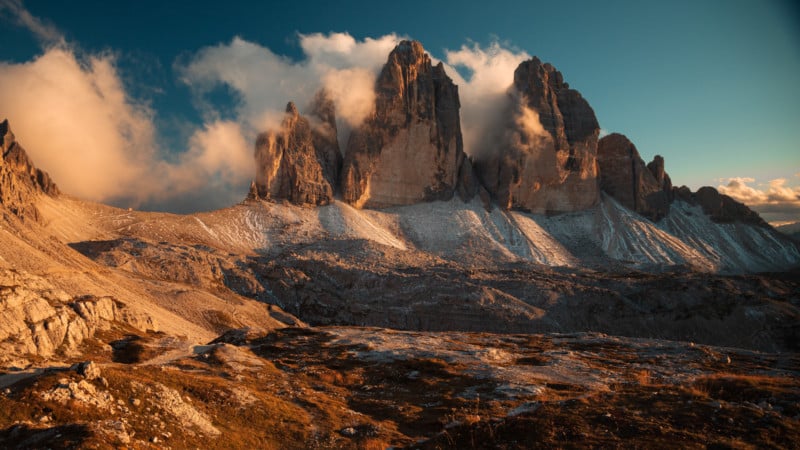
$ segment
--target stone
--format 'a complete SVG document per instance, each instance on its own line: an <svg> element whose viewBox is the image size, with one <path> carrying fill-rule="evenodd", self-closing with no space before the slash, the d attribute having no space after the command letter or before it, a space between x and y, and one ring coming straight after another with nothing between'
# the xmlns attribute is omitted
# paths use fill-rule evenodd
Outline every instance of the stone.
<svg viewBox="0 0 800 450"><path fill-rule="evenodd" d="M443 64L433 66L430 58L418 41L401 41L391 53L376 82L374 114L351 133L345 154L342 175L342 195L344 200L359 208L380 208L439 200L450 200L457 192L465 201L478 190L476 179L470 177L472 171L471 164L464 153L460 121L458 89L446 73Z"/></svg>
<svg viewBox="0 0 800 450"><path fill-rule="evenodd" d="M613 133L601 138L598 145L597 158L599 166L601 189L627 208L655 221L659 220L665 216L669 211L670 204L674 196L671 181L664 169L664 159L657 155L649 165L645 165L635 145L623 134Z"/></svg>
<svg viewBox="0 0 800 450"><path fill-rule="evenodd" d="M287 106L285 116L279 131L269 131L259 135L256 144L255 156L257 167L255 182L257 197L268 199L284 199L299 205L325 205L333 201L336 172L335 168L338 149L335 132L328 131L317 131L306 116L300 115L294 103L290 102ZM331 122L324 122L328 129Z"/></svg>
<svg viewBox="0 0 800 450"><path fill-rule="evenodd" d="M77 363L70 368L76 372L87 380L93 380L101 377L101 371L98 364L97 364L92 361L84 361L86 362Z"/></svg>
<svg viewBox="0 0 800 450"><path fill-rule="evenodd" d="M539 213L556 213L583 210L599 203L596 156L599 125L591 107L578 91L570 89L560 73L551 64L543 64L537 57L521 63L515 71L513 84L509 90L508 104L500 123L475 152L475 164L481 181L497 203L504 209L515 209Z"/></svg>

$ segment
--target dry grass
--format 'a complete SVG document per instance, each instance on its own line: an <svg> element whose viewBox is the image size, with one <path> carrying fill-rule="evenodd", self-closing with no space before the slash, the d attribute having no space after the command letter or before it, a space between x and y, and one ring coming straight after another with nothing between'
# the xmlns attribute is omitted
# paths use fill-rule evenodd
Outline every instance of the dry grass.
<svg viewBox="0 0 800 450"><path fill-rule="evenodd" d="M497 392L494 380L477 377L460 363L433 357L370 361L353 356L366 348L350 344L335 344L324 330L284 329L261 336L250 336L237 343L252 349L213 348L206 354L181 359L164 367L110 362L110 350L104 350L108 361L102 368L108 387L98 380L90 382L114 396L116 412L112 414L73 400L65 404L42 401L39 393L50 389L62 379L81 380L72 372L48 373L13 386L11 394L0 396L0 447L9 447L11 442L40 439L44 448L108 448L112 446L139 448L333 448L376 449L390 446L420 448L460 448L660 447L789 447L800 440L796 417L800 403L800 382L788 375L765 375L762 369L773 362L740 359L714 366L719 357L689 352L689 357L697 357L706 374L680 383L662 375L665 369L628 371L625 365L639 357L632 347L580 343L589 370L618 370L619 376L609 391L550 380L530 380L535 385L547 385L543 393L511 398ZM177 391L185 402L210 418L221 437L204 435L169 414L168 409L152 401L142 387L161 385ZM124 418L134 441L130 444L114 441L102 424ZM538 342L520 340L519 355L536 355ZM507 412L523 403L536 401L540 407L512 417ZM263 362L257 368L236 370L233 363L251 358ZM466 338L472 346L492 336L470 335ZM121 329L105 336L116 341L124 337ZM519 368L533 370L529 363L516 361ZM512 352L513 336L504 339ZM100 356L103 346L93 343ZM159 438L158 446L149 440Z"/></svg>

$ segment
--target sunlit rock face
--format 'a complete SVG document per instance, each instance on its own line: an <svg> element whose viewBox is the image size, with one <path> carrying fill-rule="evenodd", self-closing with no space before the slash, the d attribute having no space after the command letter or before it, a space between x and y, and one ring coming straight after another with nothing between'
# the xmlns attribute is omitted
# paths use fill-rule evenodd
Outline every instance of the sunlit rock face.
<svg viewBox="0 0 800 450"><path fill-rule="evenodd" d="M391 53L376 82L376 96L374 112L364 123L352 132L345 153L342 177L342 195L344 200L360 208L380 208L429 201L450 199L457 191L465 199L475 194L477 187L471 164L464 154L460 123L458 89L447 75L442 64L433 67L420 42L403 40Z"/></svg>
<svg viewBox="0 0 800 450"><path fill-rule="evenodd" d="M658 155L646 166L635 146L628 138L621 134L614 133L600 139L598 147L597 157L600 169L601 189L613 197L626 207L652 220L659 220L667 214L673 197L671 180L664 169L664 159Z"/></svg>
<svg viewBox="0 0 800 450"><path fill-rule="evenodd" d="M251 196L267 199L283 199L299 205L323 205L332 202L340 165L341 158L336 138L335 119L332 102L318 95L311 113L316 115L313 123L306 117L299 114L295 105L291 102L287 105L286 114L279 130L262 133L257 139L255 154L257 168L255 182L255 189L251 189Z"/></svg>
<svg viewBox="0 0 800 450"><path fill-rule="evenodd" d="M0 204L19 217L24 219L28 218L33 219L38 218L38 212L34 205L34 196L38 193L43 193L54 196L59 194L58 188L47 173L35 167L22 146L17 143L7 119L0 124L0 136L2 136L2 151L0 159Z"/></svg>
<svg viewBox="0 0 800 450"><path fill-rule="evenodd" d="M480 149L475 157L478 174L484 185L501 207L541 213L548 212L553 213L583 210L595 205L599 202L598 174L596 155L599 126L592 108L579 92L569 88L558 71L551 64L543 64L537 57L520 64L515 71L513 84L509 91L509 109L492 138L486 141L486 148Z"/></svg>

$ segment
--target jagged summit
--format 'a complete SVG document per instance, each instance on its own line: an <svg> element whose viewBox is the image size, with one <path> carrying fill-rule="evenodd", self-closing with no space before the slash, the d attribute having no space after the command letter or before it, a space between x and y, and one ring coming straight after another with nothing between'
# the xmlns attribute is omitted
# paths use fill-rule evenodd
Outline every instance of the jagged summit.
<svg viewBox="0 0 800 450"><path fill-rule="evenodd" d="M678 200L694 205L700 205L704 213L714 221L720 223L731 223L736 222L763 227L769 226L754 210L709 186L702 187L694 194L687 186L673 187L671 179L665 170L663 156L657 155L646 166L636 147L626 136L614 132L600 139L598 149L598 159L601 184L601 189L626 207L654 221L658 221L667 216L673 203Z"/></svg>
<svg viewBox="0 0 800 450"><path fill-rule="evenodd" d="M464 152L460 123L458 89L446 73L442 64L434 66L418 41L402 41L391 53L376 82L375 89L376 96L374 114L351 133L345 154L342 177L342 192L344 200L358 207L375 208L412 204L425 201L450 199L457 192L465 198L477 192L471 165Z"/></svg>
<svg viewBox="0 0 800 450"><path fill-rule="evenodd" d="M324 117L318 118L323 124L315 128L306 116L300 115L294 102L288 102L286 109L286 114L278 131L269 131L259 135L256 143L255 156L256 161L255 196L268 199L285 199L297 204L322 205L330 203L333 199L340 159L335 130L335 117L332 111L315 109L315 113L325 111Z"/></svg>
<svg viewBox="0 0 800 450"><path fill-rule="evenodd" d="M504 124L493 132L497 135L487 140L489 148L481 149L476 164L481 180L500 206L507 209L519 209L534 212L565 212L583 210L595 205L599 202L596 156L599 125L592 109L584 98L564 82L561 74L551 64L543 64L537 57L521 63L515 71L513 84L509 91L509 104Z"/></svg>
<svg viewBox="0 0 800 450"><path fill-rule="evenodd" d="M650 164L645 165L636 147L625 135L613 133L603 137L599 142L597 157L599 165L601 189L613 197L624 206L653 220L659 220L667 214L673 197L671 180L664 170L664 159L660 156L656 156Z"/></svg>
<svg viewBox="0 0 800 450"><path fill-rule="evenodd" d="M55 196L59 194L58 188L47 173L35 167L22 146L17 143L7 118L0 125L0 133L3 137L2 142L2 158L0 158L0 203L14 214L23 219L31 218L35 220L40 216L34 204L34 197L39 193Z"/></svg>
<svg viewBox="0 0 800 450"><path fill-rule="evenodd" d="M344 201L358 208L381 208L450 199L457 193L465 202L479 194L488 208L493 200L501 209L550 214L583 211L599 206L601 190L627 208L655 222L667 216L676 198L693 205L702 204L704 212L718 222L735 221L759 225L765 224L756 213L731 198L705 188L695 194L685 189L675 189L659 154L647 165L632 142L616 132L599 139L599 123L589 103L565 82L562 74L551 65L534 57L519 64L508 92L508 105L497 126L481 139L485 148L476 150L474 163L464 152L460 121L459 90L440 63L435 66L419 41L402 40L390 53L375 83L373 114L351 133L343 156L339 148L334 103L324 90L319 92L308 107L309 116L301 115L296 105L289 101L280 130L261 133L256 144L257 173L249 198L284 199L296 204L321 205L331 203L339 191Z"/></svg>

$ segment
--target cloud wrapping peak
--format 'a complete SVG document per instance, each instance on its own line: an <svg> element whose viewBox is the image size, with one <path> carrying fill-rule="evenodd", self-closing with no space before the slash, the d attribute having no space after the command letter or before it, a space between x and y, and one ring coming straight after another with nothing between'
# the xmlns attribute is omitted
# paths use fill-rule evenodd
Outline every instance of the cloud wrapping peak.
<svg viewBox="0 0 800 450"><path fill-rule="evenodd" d="M20 143L26 148L37 165L47 170L66 192L89 200L104 200L124 197L136 201L156 193L158 187L143 182L153 155L153 142L154 130L151 111L144 106L132 102L126 95L114 66L113 57L108 55L90 56L86 62L79 62L74 53L64 48L54 47L33 61L22 64L0 64L0 102Z"/></svg>
<svg viewBox="0 0 800 450"><path fill-rule="evenodd" d="M157 113L128 94L117 68L116 57L113 53L87 54L68 44L59 30L29 13L19 0L0 0L0 13L32 32L42 44L43 53L26 63L0 63L0 104L19 140L39 167L49 172L64 192L89 200L107 202L122 206L139 206L176 211L219 208L243 198L254 175L253 146L257 133L279 127L287 101L293 101L302 109L311 103L315 94L323 87L336 106L340 143L344 149L350 131L373 112L375 79L392 49L405 37L394 34L358 40L346 33L297 35L304 57L294 61L258 44L236 37L229 42L202 48L185 61L173 65L178 77L191 89L204 122L191 131L183 149L165 149L157 142ZM466 152L473 153L484 144L478 142L509 107L508 87L512 85L514 69L529 54L510 50L495 42L484 49L476 44L445 52L446 71L459 86ZM222 86L234 95L234 111L225 118L209 95ZM454 67L463 68L472 74L465 80Z"/></svg>
<svg viewBox="0 0 800 450"><path fill-rule="evenodd" d="M494 42L484 49L476 43L471 46L463 45L458 51L445 51L446 71L459 87L459 94L462 107L461 113L465 152L474 158L484 151L491 151L494 142L492 130L498 129L506 119L504 114L514 102L507 92L513 83L514 72L521 62L532 57L524 51L515 51L505 48L498 42ZM472 75L465 80L458 72L457 68L464 68Z"/></svg>
<svg viewBox="0 0 800 450"><path fill-rule="evenodd" d="M220 85L225 85L233 89L240 97L236 117L253 130L262 131L279 126L287 102L292 101L301 106L309 104L319 89L326 88L336 106L338 116L351 127L357 125L370 113L374 98L374 85L376 76L391 50L401 38L395 35L387 35L375 40L369 38L359 42L348 34L333 33L327 36L321 34L299 35L300 45L306 57L297 62L273 53L270 49L237 37L228 43L202 49L184 66L179 68L182 80L193 89L209 118L215 118L213 106L202 101L204 95Z"/></svg>

